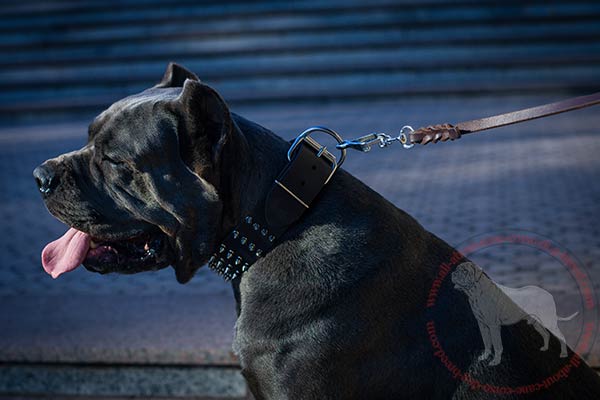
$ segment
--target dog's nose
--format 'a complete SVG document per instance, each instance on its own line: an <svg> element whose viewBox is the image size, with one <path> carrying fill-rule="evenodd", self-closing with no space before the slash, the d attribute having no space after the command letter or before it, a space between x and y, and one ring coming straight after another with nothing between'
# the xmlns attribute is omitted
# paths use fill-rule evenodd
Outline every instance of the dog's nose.
<svg viewBox="0 0 600 400"><path fill-rule="evenodd" d="M40 192L44 194L48 194L56 187L57 181L54 170L49 166L45 163L36 168L33 172L34 177L37 185Z"/></svg>

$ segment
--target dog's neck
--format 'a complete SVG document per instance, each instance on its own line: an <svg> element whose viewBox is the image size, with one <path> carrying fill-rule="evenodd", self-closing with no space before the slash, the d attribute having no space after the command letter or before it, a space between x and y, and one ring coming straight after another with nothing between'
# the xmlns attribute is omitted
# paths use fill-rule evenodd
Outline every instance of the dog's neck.
<svg viewBox="0 0 600 400"><path fill-rule="evenodd" d="M282 169L285 164L285 149L283 141L267 130L240 117L234 115L233 127L228 140L227 151L221 160L219 193L223 202L223 210L220 227L213 246L213 253L208 262L209 267L228 281L236 278L246 271L275 244L275 238L285 230L285 226L281 227L267 224L269 215L285 215L287 208L280 203L266 211L266 197L272 191L277 171Z"/></svg>
<svg viewBox="0 0 600 400"><path fill-rule="evenodd" d="M230 232L238 224L243 223L243 219L249 215L254 217L261 221L265 221L265 208L266 198L276 178L288 162L286 154L291 143L285 141L267 129L234 114L235 124L246 142L245 149L236 161L236 171L239 175L238 180L238 193L240 206L235 213L235 224L230 223L228 227ZM237 278L232 281L234 292L238 306L238 313L241 299L241 292L240 288L241 278ZM290 234L296 235L303 230L302 226L306 223L303 216L300 221L292 225ZM307 247L317 250L318 246L307 243ZM326 224L329 218L320 217L321 222ZM323 208L318 200L314 207ZM305 237L302 241L307 242L314 238ZM264 272L265 268L261 268L260 273ZM268 271L274 274L278 271ZM316 235L314 240L318 240Z"/></svg>
<svg viewBox="0 0 600 400"><path fill-rule="evenodd" d="M245 133L243 127L250 123L239 118L242 129L235 130L230 145L237 148L237 141L245 143L245 150L237 154L244 154L246 165L238 166L239 175L247 171L244 181L237 181L241 204L245 204L246 211L237 215L237 224L222 240L208 262L209 267L222 276L226 280L232 280L244 273L275 246L278 238L299 221L334 173L336 165L335 157L311 137L293 143L294 150L291 158L287 150L288 144L263 128L253 125ZM241 198L248 193L255 198ZM253 190L254 186L258 186L258 190ZM265 148L265 144L272 145Z"/></svg>
<svg viewBox="0 0 600 400"><path fill-rule="evenodd" d="M276 177L288 162L286 156L289 144L268 130L239 116L235 116L235 121L247 143L245 158L242 162L238 171L241 177L240 181L242 185L238 187L240 198L239 218L238 223L245 215L253 215L264 219L265 199Z"/></svg>
<svg viewBox="0 0 600 400"><path fill-rule="evenodd" d="M233 113L233 130L228 144L223 152L218 190L223 201L223 210L220 224L215 239L214 248L247 215L256 215L263 217L265 197L278 171L284 166L286 161L285 157L286 143L269 131Z"/></svg>

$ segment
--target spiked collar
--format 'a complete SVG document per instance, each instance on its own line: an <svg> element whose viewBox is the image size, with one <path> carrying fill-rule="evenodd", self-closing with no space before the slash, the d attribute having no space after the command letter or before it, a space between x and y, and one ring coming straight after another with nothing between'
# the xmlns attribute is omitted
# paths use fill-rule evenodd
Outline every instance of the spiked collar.
<svg viewBox="0 0 600 400"><path fill-rule="evenodd" d="M345 150L343 150L339 161L323 146L313 139L310 134L317 131L324 132L332 136L341 144L342 138L335 132L325 127L313 127L305 131L296 138L288 151L288 162L275 180L266 198L264 216L256 215L248 215L226 236L208 262L209 267L229 281L239 277L276 246L281 235L302 216L345 159Z"/></svg>

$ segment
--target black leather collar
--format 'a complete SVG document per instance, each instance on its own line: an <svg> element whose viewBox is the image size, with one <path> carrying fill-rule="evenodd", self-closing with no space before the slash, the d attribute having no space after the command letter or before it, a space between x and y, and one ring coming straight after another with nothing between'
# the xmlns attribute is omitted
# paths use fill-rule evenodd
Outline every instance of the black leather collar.
<svg viewBox="0 0 600 400"><path fill-rule="evenodd" d="M208 266L229 281L240 276L277 244L277 239L294 223L303 215L346 157L344 150L339 161L322 146L308 135L315 131L323 131L335 137L338 142L342 140L337 133L326 128L316 127L303 132L292 145L288 154L289 162L277 177L266 198L264 217L257 215L248 215L227 235L209 261Z"/></svg>

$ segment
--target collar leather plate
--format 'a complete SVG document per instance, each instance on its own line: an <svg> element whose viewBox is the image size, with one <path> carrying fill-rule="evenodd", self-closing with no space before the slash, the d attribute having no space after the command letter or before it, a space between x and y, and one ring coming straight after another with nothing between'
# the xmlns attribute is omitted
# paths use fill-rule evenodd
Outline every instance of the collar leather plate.
<svg viewBox="0 0 600 400"><path fill-rule="evenodd" d="M246 271L260 258L265 256L274 246L277 240L292 224L296 222L311 205L321 190L329 180L335 171L337 166L335 157L311 137L306 137L299 144L291 160L284 168L275 180L266 198L263 220L260 215L248 215L226 236L208 262L209 267L221 275L227 281L237 278Z"/></svg>

